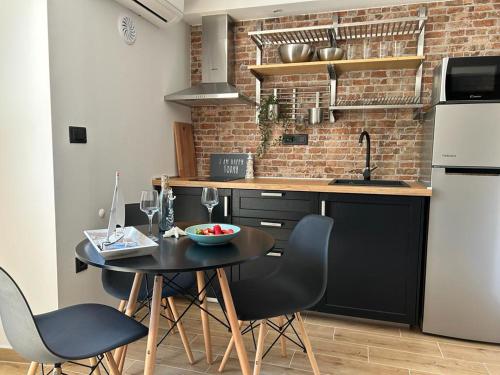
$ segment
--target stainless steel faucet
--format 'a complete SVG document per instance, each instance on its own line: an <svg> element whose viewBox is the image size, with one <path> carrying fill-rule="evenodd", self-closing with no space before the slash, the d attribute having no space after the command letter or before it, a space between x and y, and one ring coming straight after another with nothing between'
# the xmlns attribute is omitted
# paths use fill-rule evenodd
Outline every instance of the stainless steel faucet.
<svg viewBox="0 0 500 375"><path fill-rule="evenodd" d="M364 180L370 180L371 178L371 172L376 169L377 169L377 167L371 168L370 164L371 150L371 145L370 136L368 132L367 131L363 131L360 135L359 140L359 144L362 146L364 138L366 138L367 145L366 150L366 162L365 167L362 173Z"/></svg>

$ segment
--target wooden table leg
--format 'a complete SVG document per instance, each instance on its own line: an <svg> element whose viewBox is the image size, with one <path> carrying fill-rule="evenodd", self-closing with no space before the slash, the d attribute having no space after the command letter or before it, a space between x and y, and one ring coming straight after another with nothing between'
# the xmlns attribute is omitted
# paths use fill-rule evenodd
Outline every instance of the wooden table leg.
<svg viewBox="0 0 500 375"><path fill-rule="evenodd" d="M237 316L235 309L234 304L224 269L220 268L217 270L217 274L226 309L226 313L231 327L232 334L236 348L240 365L243 375L250 375L251 373L250 365L249 365L247 352L245 348L243 340L239 327Z"/></svg>
<svg viewBox="0 0 500 375"><path fill-rule="evenodd" d="M229 343L227 347L224 355L222 359L219 367L218 372L223 372L232 351L234 347L234 339L232 335ZM240 330L243 324L243 321L239 321L239 326Z"/></svg>
<svg viewBox="0 0 500 375"><path fill-rule="evenodd" d="M142 281L143 275L142 273L135 273L134 279L132 287L128 301L127 306L125 313L129 317L133 315L136 309L137 300L139 293ZM124 363L124 359L126 352L127 347L124 346L117 349L114 354L114 358L115 362L119 363Z"/></svg>
<svg viewBox="0 0 500 375"><path fill-rule="evenodd" d="M261 370L262 362L262 358L264 350L264 342L266 334L266 319L263 319L260 324L258 340L255 358L254 368L253 375L259 375Z"/></svg>
<svg viewBox="0 0 500 375"><path fill-rule="evenodd" d="M161 304L163 284L163 275L156 275L154 279L153 295L152 298L150 316L149 329L146 352L145 363L145 368L144 375L153 375L155 367L156 361L157 341L157 337L159 325L159 320L161 309Z"/></svg>
<svg viewBox="0 0 500 375"><path fill-rule="evenodd" d="M211 340L211 336L209 324L209 315L204 310L200 309L204 340L206 356L207 363L210 364L213 362L212 347ZM200 304L206 311L208 307L207 304L205 284L205 277L203 271L197 271L196 274L197 280L198 292L203 291L200 295Z"/></svg>
<svg viewBox="0 0 500 375"><path fill-rule="evenodd" d="M168 302L178 329L187 357L190 364L194 364L194 359L190 346L189 340L187 336L184 328L183 323L179 318L179 315L176 308L175 304L174 297L168 297Z"/></svg>
<svg viewBox="0 0 500 375"><path fill-rule="evenodd" d="M114 359L112 353L109 352L104 354L111 375L121 375L121 371L118 368L117 364Z"/></svg>
<svg viewBox="0 0 500 375"><path fill-rule="evenodd" d="M98 364L98 359L95 357L89 358L90 364L92 367L96 366L92 374L98 375L102 375L101 374L99 367L97 366Z"/></svg>
<svg viewBox="0 0 500 375"><path fill-rule="evenodd" d="M320 371L317 362L306 330L300 313L295 313L296 319L298 323L300 334L305 347L314 375L320 375Z"/></svg>
<svg viewBox="0 0 500 375"><path fill-rule="evenodd" d="M39 363L37 362L31 362L27 375L35 375L39 367Z"/></svg>
<svg viewBox="0 0 500 375"><path fill-rule="evenodd" d="M286 345L286 340L285 336L282 335L280 339L281 353L282 356L285 357L287 356ZM284 316L279 316L278 319L278 324L280 327L280 328L281 333L284 327L285 321L286 320L282 317Z"/></svg>

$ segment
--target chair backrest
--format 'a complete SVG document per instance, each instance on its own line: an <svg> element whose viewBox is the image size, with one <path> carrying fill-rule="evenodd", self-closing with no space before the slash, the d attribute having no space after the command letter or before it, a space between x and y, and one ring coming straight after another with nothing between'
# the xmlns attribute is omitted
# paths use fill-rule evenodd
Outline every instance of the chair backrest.
<svg viewBox="0 0 500 375"><path fill-rule="evenodd" d="M304 292L302 297L303 309L308 308L317 304L323 296L327 285L329 244L334 222L332 218L318 215L308 215L301 219L294 229L288 240L288 245L284 254L280 271L281 273L285 272L299 284Z"/></svg>
<svg viewBox="0 0 500 375"><path fill-rule="evenodd" d="M41 337L37 327L31 310L22 292L16 283L4 269L0 267L0 316L4 330L8 339L14 350L28 360L43 363L59 363L60 359L51 353L47 348Z"/></svg>

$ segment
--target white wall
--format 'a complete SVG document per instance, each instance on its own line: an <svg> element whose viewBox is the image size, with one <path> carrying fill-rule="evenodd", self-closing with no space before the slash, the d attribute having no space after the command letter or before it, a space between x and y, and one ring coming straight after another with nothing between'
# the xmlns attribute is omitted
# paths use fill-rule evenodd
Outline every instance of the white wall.
<svg viewBox="0 0 500 375"><path fill-rule="evenodd" d="M57 308L58 299L57 294L56 245L54 207L54 189L51 123L46 0L28 0L18 1L0 0L0 205L1 209L0 216L0 266L9 272L19 284L36 314ZM0 347L8 345L0 326Z"/></svg>
<svg viewBox="0 0 500 375"><path fill-rule="evenodd" d="M56 208L59 299L60 306L86 301L114 302L102 292L99 272L91 267L86 271L75 275L74 251L76 245L83 237L83 229L106 227L108 217L100 219L97 214L99 207L109 209L114 183L114 170L120 170L122 187L126 202L138 202L140 190L151 187L151 178L162 173L176 174L172 121L190 121L190 112L187 108L164 103L163 95L190 86L190 44L189 27L181 22L166 30L159 29L112 0L48 0L49 20L50 73L51 79ZM118 17L122 14L129 14L136 20L137 40L134 45L128 46L118 34ZM88 144L70 144L68 138L68 125L87 126Z"/></svg>

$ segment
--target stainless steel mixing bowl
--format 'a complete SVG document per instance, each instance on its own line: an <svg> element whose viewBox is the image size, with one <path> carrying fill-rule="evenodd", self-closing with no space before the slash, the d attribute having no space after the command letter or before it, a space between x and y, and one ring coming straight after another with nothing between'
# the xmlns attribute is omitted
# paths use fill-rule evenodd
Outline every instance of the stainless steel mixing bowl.
<svg viewBox="0 0 500 375"><path fill-rule="evenodd" d="M321 48L317 50L317 55L319 60L324 61L338 60L342 59L344 51L340 48L336 47L327 47L325 48Z"/></svg>
<svg viewBox="0 0 500 375"><path fill-rule="evenodd" d="M291 63L304 62L311 61L314 55L314 51L315 51L314 47L309 44L288 44L284 45L281 45L278 50L280 55L280 57L283 63Z"/></svg>

